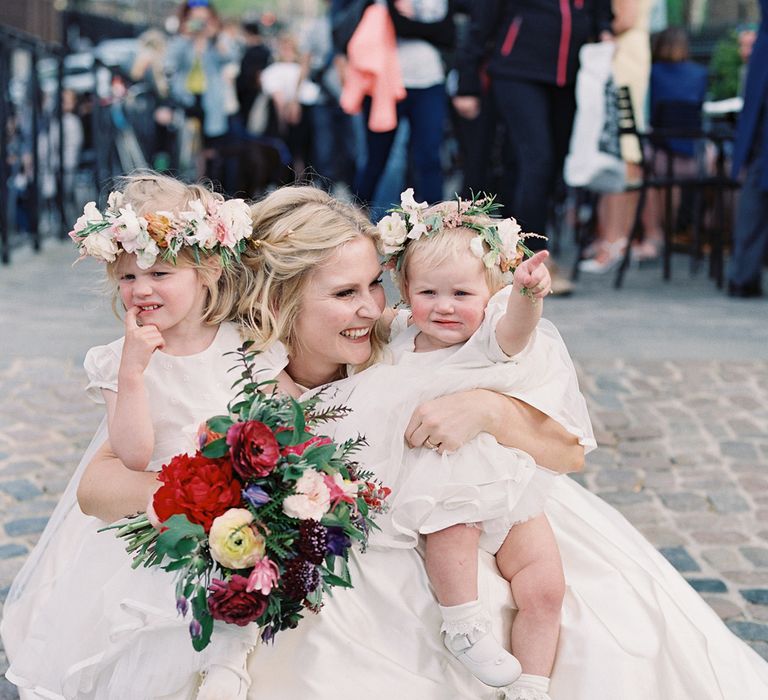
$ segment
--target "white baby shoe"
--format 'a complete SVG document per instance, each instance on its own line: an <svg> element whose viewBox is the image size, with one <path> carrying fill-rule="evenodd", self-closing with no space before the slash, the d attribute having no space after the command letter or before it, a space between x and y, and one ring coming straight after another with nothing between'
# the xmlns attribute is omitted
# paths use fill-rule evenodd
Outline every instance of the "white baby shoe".
<svg viewBox="0 0 768 700"><path fill-rule="evenodd" d="M487 685L494 687L501 687L513 683L520 675L522 671L521 666L517 659L503 648L490 632L475 628L466 633L452 634L446 634L444 640L445 646L476 678Z"/></svg>

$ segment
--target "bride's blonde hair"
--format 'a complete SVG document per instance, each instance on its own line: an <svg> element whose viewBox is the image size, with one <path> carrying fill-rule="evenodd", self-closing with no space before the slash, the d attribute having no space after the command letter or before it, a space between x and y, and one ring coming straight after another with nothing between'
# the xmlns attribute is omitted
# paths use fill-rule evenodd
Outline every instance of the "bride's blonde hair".
<svg viewBox="0 0 768 700"><path fill-rule="evenodd" d="M201 184L186 184L174 178L152 171L136 171L138 172L116 179L116 189L122 192L125 204L130 204L139 217L160 211L186 211L192 201L199 201L207 208L210 203L224 201L224 197ZM218 255L208 255L196 256L192 248L183 245L176 257L175 264L182 267L193 267L206 291L202 321L209 325L217 325L233 317L237 303L239 279L241 272L239 264L233 262L225 268ZM118 283L120 261L123 253L113 262L107 263L106 270L113 294L112 306L116 314L119 300Z"/></svg>
<svg viewBox="0 0 768 700"><path fill-rule="evenodd" d="M291 355L300 343L294 332L304 290L313 270L328 261L340 246L361 236L376 240L376 229L361 211L332 197L318 188L306 186L288 186L277 190L252 206L253 236L241 258L246 273L242 277L237 315L247 337L255 341L254 349L263 349L279 339ZM372 336L373 353L368 365L380 356L384 343L378 327Z"/></svg>

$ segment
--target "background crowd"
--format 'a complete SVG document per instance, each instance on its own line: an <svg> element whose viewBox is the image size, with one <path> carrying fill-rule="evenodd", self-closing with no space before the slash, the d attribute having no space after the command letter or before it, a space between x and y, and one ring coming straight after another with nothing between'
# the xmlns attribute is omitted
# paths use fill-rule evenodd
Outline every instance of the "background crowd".
<svg viewBox="0 0 768 700"><path fill-rule="evenodd" d="M186 0L162 28L145 29L110 67L106 92L97 85L61 91L62 169L69 217L90 193L77 189L94 158L94 109L108 104L110 125L115 134L107 176L142 166L171 171L189 180L208 176L226 193L255 197L281 184L303 180L370 207L372 218L380 217L406 184L414 187L416 199L433 202L457 193L496 192L507 213L517 217L524 229L547 234L538 244L559 253L564 231L585 220L590 224L573 272L606 273L618 267L632 242L630 259L639 262L656 259L666 247L699 256L715 246L706 230L727 224L717 237L734 243L728 292L735 297L761 296L761 271L768 235L757 214L765 211L766 183L758 156L765 143L766 60L755 59L747 70L754 40L762 56L765 33L745 23L718 44L709 66L691 58L687 34L680 26L668 26L665 0L538 0L522 3L493 0L336 0L320 3L314 19L266 16L243 22L223 18L209 0ZM580 71L580 49L597 42L611 46L610 88L627 87L636 131L684 126L687 132L667 139L651 153L643 140L628 132L619 114L606 107L604 131L621 131L616 158L621 164L622 185L606 188L563 180L563 166L571 148ZM11 110L6 120L7 160L15 229L26 231L33 206L28 187L34 163L23 112ZM718 157L722 172L748 169L748 196L727 198L728 216L717 221L713 212L719 200L709 190L698 196L695 186L714 173ZM37 145L38 164L51 162L44 151L58 152L57 129L50 129L51 138ZM732 145L741 101L714 102L715 98L746 97L741 131ZM571 293L572 282L554 268L554 293ZM654 169L667 174L666 187L641 188ZM715 145L705 138L713 125L728 131ZM736 191L740 184L721 178L714 186ZM42 199L52 187L41 179ZM680 124L680 105L690 117Z"/></svg>

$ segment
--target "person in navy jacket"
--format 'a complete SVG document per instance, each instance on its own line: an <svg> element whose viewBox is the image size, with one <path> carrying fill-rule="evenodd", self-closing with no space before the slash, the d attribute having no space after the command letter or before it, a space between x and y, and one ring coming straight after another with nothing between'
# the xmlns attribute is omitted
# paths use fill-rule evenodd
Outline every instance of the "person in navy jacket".
<svg viewBox="0 0 768 700"><path fill-rule="evenodd" d="M517 218L524 230L545 234L548 211L568 148L575 110L575 81L579 64L578 53L582 45L592 40L611 38L611 0L475 0L472 5L469 39L457 57L459 84L454 106L463 117L470 119L479 114L479 97L482 92L481 69L486 63L492 97L498 113L505 123L513 157L505 165L515 182L513 200L504 202L508 214ZM494 45L489 56L486 50L488 44Z"/></svg>
<svg viewBox="0 0 768 700"><path fill-rule="evenodd" d="M736 216L733 237L733 248L730 262L728 292L730 296L744 298L762 296L762 269L768 243L768 0L760 0L762 20L749 60L743 107L738 126L733 157L733 174L737 177L743 168L747 170Z"/></svg>

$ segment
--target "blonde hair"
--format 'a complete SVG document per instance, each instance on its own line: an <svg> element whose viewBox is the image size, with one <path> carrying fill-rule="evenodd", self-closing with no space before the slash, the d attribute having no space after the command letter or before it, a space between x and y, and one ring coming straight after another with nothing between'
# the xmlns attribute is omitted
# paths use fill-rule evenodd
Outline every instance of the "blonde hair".
<svg viewBox="0 0 768 700"><path fill-rule="evenodd" d="M224 197L203 184L186 184L174 178L151 171L141 171L118 179L116 189L123 193L125 204L130 204L139 216L161 211L183 211L189 209L190 202L199 201L207 208L211 203L224 201ZM184 245L176 256L175 265L194 268L206 292L202 320L207 325L216 325L233 318L238 296L238 287L242 266L233 262L225 268L218 255L196 255L191 248ZM119 278L118 267L122 256L128 253L122 252L114 262L107 263L106 272L112 288L112 307L116 314L119 297L118 282Z"/></svg>
<svg viewBox="0 0 768 700"><path fill-rule="evenodd" d="M469 254L481 264L489 291L493 295L504 286L501 268L497 265L488 268L470 252L470 243L479 233L466 225L448 228L444 228L437 232L422 236L406 245L401 256L399 273L397 277L397 285L403 300L408 300L408 269L415 261L433 267L439 266L450 260L460 259ZM456 202L439 202L425 210L422 216L426 218L431 214L437 213L443 215L455 213ZM485 216L463 217L468 222L474 222L484 225L492 224L492 217Z"/></svg>
<svg viewBox="0 0 768 700"><path fill-rule="evenodd" d="M337 200L318 188L307 186L288 186L277 190L252 206L253 236L242 256L244 269L237 314L246 336L255 341L254 349L263 349L280 339L289 353L295 352L300 343L294 331L304 291L314 269L328 261L341 245L363 236L375 243L376 229L359 209ZM384 342L378 326L372 336L373 353L366 367L380 357Z"/></svg>

